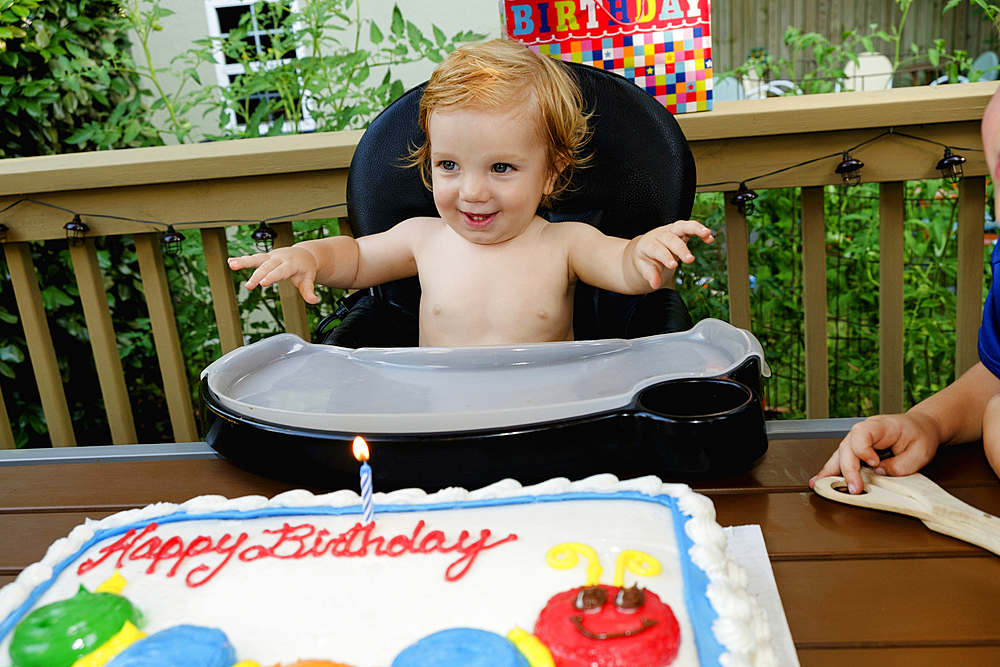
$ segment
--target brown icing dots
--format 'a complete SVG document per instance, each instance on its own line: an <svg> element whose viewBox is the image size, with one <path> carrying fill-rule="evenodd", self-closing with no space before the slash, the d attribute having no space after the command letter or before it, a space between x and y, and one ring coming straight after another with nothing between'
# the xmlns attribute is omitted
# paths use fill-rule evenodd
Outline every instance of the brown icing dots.
<svg viewBox="0 0 1000 667"><path fill-rule="evenodd" d="M584 610L599 609L603 606L607 598L607 594L605 590L598 586L586 586L581 588L574 605L578 609Z"/></svg>
<svg viewBox="0 0 1000 667"><path fill-rule="evenodd" d="M627 588L621 588L616 596L615 604L618 608L628 610L640 608L645 604L645 594L644 590L639 588L637 584Z"/></svg>

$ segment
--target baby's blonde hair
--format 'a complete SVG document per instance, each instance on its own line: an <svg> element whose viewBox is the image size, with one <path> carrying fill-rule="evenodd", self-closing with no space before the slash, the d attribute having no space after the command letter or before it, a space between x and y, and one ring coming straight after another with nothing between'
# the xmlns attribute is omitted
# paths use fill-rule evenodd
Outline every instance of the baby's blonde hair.
<svg viewBox="0 0 1000 667"><path fill-rule="evenodd" d="M453 52L436 68L423 92L419 109L419 125L425 136L423 144L413 150L410 156L411 164L419 167L423 183L431 190L430 138L428 132L429 116L435 110L473 108L480 109L506 109L526 99L525 93L530 91L538 106L537 124L541 142L545 144L548 167L558 175L551 194L544 197L541 204L549 208L559 195L568 188L574 171L586 163L582 149L589 135L588 118L583 109L581 94L569 69L561 63L536 53L519 43L502 39L464 45Z"/></svg>

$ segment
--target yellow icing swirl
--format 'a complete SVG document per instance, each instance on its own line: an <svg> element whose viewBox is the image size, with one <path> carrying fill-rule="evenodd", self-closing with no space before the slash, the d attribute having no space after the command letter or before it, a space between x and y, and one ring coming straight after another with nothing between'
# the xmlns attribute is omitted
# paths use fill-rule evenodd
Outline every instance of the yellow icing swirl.
<svg viewBox="0 0 1000 667"><path fill-rule="evenodd" d="M127 582L117 569L113 575L106 580L99 586L95 589L94 593L110 593L120 595Z"/></svg>
<svg viewBox="0 0 1000 667"><path fill-rule="evenodd" d="M111 660L134 642L147 636L129 621L125 621L121 629L106 642L96 649L73 662L71 667L100 667Z"/></svg>
<svg viewBox="0 0 1000 667"><path fill-rule="evenodd" d="M586 569L587 577L586 586L594 586L598 584L602 571L596 551L591 547L577 543L563 543L550 549L546 557L547 563L555 569L570 569L577 566L580 554L587 558L588 564Z"/></svg>
<svg viewBox="0 0 1000 667"><path fill-rule="evenodd" d="M554 659L550 651L535 635L531 634L516 626L508 633L507 638L525 658L531 667L555 667Z"/></svg>
<svg viewBox="0 0 1000 667"><path fill-rule="evenodd" d="M624 576L626 568L639 576L656 576L661 572L662 567L658 560L646 553L634 550L623 550L616 561L616 569L614 581L614 586L621 588L624 584Z"/></svg>

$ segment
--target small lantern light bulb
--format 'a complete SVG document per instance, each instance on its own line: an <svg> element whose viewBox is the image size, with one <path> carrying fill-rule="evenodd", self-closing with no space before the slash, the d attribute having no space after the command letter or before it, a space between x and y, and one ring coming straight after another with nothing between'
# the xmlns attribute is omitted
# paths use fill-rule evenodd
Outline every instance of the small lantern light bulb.
<svg viewBox="0 0 1000 667"><path fill-rule="evenodd" d="M860 169L864 167L864 163L852 157L846 150L843 154L844 160L836 167L835 172L841 175L844 184L850 187L858 185L861 181Z"/></svg>
<svg viewBox="0 0 1000 667"><path fill-rule="evenodd" d="M758 196L755 192L747 187L745 182L741 182L739 192L732 197L730 203L736 206L740 214L745 216L749 216L753 214L755 209L753 202Z"/></svg>
<svg viewBox="0 0 1000 667"><path fill-rule="evenodd" d="M273 247L273 241L277 238L277 234L274 229L268 226L266 222L262 221L257 229L251 235L253 241L258 250L262 252L269 252Z"/></svg>
<svg viewBox="0 0 1000 667"><path fill-rule="evenodd" d="M945 179L952 183L957 183L963 178L963 163L967 160L963 156L957 155L952 153L950 147L945 147L944 157L937 163L937 168Z"/></svg>
<svg viewBox="0 0 1000 667"><path fill-rule="evenodd" d="M181 252L182 246L185 236L174 229L172 225L168 225L168 229L160 239L164 253L171 256L179 256Z"/></svg>
<svg viewBox="0 0 1000 667"><path fill-rule="evenodd" d="M81 221L79 214L74 214L73 220L65 225L66 237L69 245L73 247L78 247L84 244L86 232L89 231L89 227Z"/></svg>

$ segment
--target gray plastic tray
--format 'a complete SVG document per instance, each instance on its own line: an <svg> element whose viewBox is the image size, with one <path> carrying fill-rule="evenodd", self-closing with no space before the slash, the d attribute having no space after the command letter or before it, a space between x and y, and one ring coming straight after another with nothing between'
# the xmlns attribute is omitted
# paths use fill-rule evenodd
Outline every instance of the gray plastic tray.
<svg viewBox="0 0 1000 667"><path fill-rule="evenodd" d="M221 403L233 412L262 422L321 431L394 434L455 432L501 428L571 419L631 406L642 389L671 379L718 377L742 365L751 356L759 357L762 375L769 375L761 346L752 334L719 320L707 318L688 331L630 340L603 340L520 345L441 348L364 348L355 350L307 343L294 334L281 334L231 352L209 365L201 375Z"/></svg>

